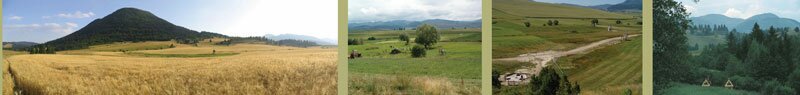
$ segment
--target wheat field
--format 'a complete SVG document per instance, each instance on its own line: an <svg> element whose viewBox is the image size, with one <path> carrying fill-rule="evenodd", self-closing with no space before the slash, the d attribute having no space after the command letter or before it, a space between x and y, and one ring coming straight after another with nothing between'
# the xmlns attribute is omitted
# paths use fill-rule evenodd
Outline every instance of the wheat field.
<svg viewBox="0 0 800 95"><path fill-rule="evenodd" d="M226 94L242 95L261 94L280 95L295 94L328 95L336 93L336 49L308 48L300 48L276 46L253 44L240 44L232 46L182 46L166 49L133 51L133 52L153 54L187 54L210 53L215 50L217 54L225 51L236 54L227 56L179 58L171 57L145 57L119 52L91 51L93 49L60 52L56 54L29 54L9 56L5 59L9 64L3 68L10 67L10 70L4 68L4 94L9 95L9 85L16 86L26 94L72 94L93 95L122 94L129 95L178 94L183 95L188 94L213 95ZM14 77L10 78L9 71L13 72ZM79 54L72 54L68 52L83 52ZM94 49L98 50L109 50L107 49ZM15 81L18 85L13 85Z"/></svg>

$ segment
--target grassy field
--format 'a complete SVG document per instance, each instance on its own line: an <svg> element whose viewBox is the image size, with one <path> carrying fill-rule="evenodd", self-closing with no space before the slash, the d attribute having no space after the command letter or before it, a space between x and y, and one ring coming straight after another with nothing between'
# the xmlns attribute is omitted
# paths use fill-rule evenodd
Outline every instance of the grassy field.
<svg viewBox="0 0 800 95"><path fill-rule="evenodd" d="M596 41L609 38L618 37L624 34L641 34L641 25L636 23L641 21L641 16L632 15L626 15L585 8L579 8L561 5L534 2L530 2L523 0L497 0L492 2L496 6L493 10L493 38L493 58L504 58L511 57L526 53L550 50L567 50ZM550 20L558 20L560 25L554 26L544 26ZM592 27L591 19L598 19L598 25ZM530 22L531 26L526 28L523 22ZM609 26L612 26L612 32L607 31ZM617 19L621 21L621 24L616 24ZM547 12L549 11L559 11L557 12Z"/></svg>
<svg viewBox="0 0 800 95"><path fill-rule="evenodd" d="M177 48L159 49L150 48L169 45L172 41L162 42L120 43L105 45L93 46L88 49L57 52L57 54L21 54L10 56L9 51L4 51L5 59L11 64L3 67L14 72L14 81L10 81L11 78L8 71L4 72L4 91L9 93L9 84L18 83L17 87L29 94L266 94L317 94L330 95L336 93L336 58L337 52L335 48L304 48L286 47L255 44L239 44L231 46L199 45L200 46L176 44ZM170 55L181 54L210 55L215 49L220 56L186 57L152 56L147 57L136 54L140 53ZM129 53L118 52L114 49L130 49ZM229 53L237 53L233 55L225 55ZM207 42L212 43L217 41Z"/></svg>
<svg viewBox="0 0 800 95"><path fill-rule="evenodd" d="M576 81L581 87L581 95L613 95L620 94L627 89L633 90L634 95L641 95L641 81L642 75L641 71L642 63L641 46L642 41L641 37L636 37L635 40L627 41L615 45L599 48L589 53L563 57L558 59L559 68L565 70L570 81ZM526 62L506 61L493 61L493 71L504 72L512 72L515 70L525 66L532 66L534 65ZM532 89L528 86L510 86L499 89L495 89L496 94L502 95L513 94L522 94L531 93L529 89Z"/></svg>
<svg viewBox="0 0 800 95"><path fill-rule="evenodd" d="M349 60L350 82L350 94L479 94L481 74L480 63L480 29L438 29L441 36L440 42L433 46L436 49L431 49L426 51L427 56L423 58L411 58L410 48L416 43L411 42L410 45L405 45L405 42L399 40L399 34L408 34L412 40L416 37L413 30L399 31L377 31L355 32L349 34L350 39L366 39L370 37L374 37L378 40L365 40L365 44L359 45L350 45L348 51L357 50L363 57ZM388 54L393 47L400 49L404 53L396 54ZM438 49L445 49L446 55L441 55Z"/></svg>
<svg viewBox="0 0 800 95"><path fill-rule="evenodd" d="M532 2L525 0L494 0L493 5L493 46L492 55L494 59L516 57L522 54L539 52L551 50L558 51L568 51L598 41L610 38L619 37L625 34L632 35L641 34L642 26L638 24L642 20L641 13L616 13L593 9L555 4ZM577 82L581 87L581 95L611 95L620 94L629 89L636 95L641 94L642 41L642 37L633 37L631 41L614 42L610 45L604 45L584 53L561 57L557 59L558 68L564 70L571 82ZM506 73L525 68L532 68L536 65L528 62L507 61L495 60L492 68L499 73ZM506 86L493 90L494 94L504 95L531 94L531 86ZM547 25L548 21L555 21L559 21L558 25ZM596 18L599 23L595 26L590 22ZM530 27L525 26L524 22L530 22ZM622 22L617 25L616 21ZM608 31L610 25L612 30Z"/></svg>
<svg viewBox="0 0 800 95"><path fill-rule="evenodd" d="M673 83L673 87L668 88L660 92L664 95L760 95L758 94L759 93L740 90L734 90L722 87L703 87L699 84L691 85L693 84Z"/></svg>

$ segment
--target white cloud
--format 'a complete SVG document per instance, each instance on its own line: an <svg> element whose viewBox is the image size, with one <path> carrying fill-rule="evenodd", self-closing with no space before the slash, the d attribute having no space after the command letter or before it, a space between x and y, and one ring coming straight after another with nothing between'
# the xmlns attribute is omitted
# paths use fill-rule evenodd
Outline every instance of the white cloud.
<svg viewBox="0 0 800 95"><path fill-rule="evenodd" d="M733 8L729 8L729 9L725 11L726 12L722 14L729 17L734 17L741 18L743 14L742 12Z"/></svg>
<svg viewBox="0 0 800 95"><path fill-rule="evenodd" d="M283 1L279 0L258 0L254 2L248 2L248 8L242 8L241 10L242 14L231 15L225 17L233 18L233 20L224 26L225 28L220 32L232 36L252 36L256 35L261 36L268 34L290 34L307 35L322 38L329 38L334 40L338 37L337 26L338 22L337 1L333 0L287 0ZM292 15L277 15L274 13L286 13Z"/></svg>
<svg viewBox="0 0 800 95"><path fill-rule="evenodd" d="M9 19L12 20L22 20L23 18L24 17L16 16L10 16Z"/></svg>
<svg viewBox="0 0 800 95"><path fill-rule="evenodd" d="M96 15L92 12L87 12L75 11L77 12L69 13L62 13L51 16L42 16L42 18L48 19L53 17L68 18L87 18L95 16Z"/></svg>
<svg viewBox="0 0 800 95"><path fill-rule="evenodd" d="M49 32L67 34L75 31L78 27L79 26L75 23L67 22L62 24L58 23L53 23L33 24L16 24L4 25L3 27L3 31L12 32Z"/></svg>
<svg viewBox="0 0 800 95"><path fill-rule="evenodd" d="M464 20L474 20L481 19L481 0L350 0L348 8L349 20L351 22L389 21L390 20L411 20L415 21L431 19Z"/></svg>

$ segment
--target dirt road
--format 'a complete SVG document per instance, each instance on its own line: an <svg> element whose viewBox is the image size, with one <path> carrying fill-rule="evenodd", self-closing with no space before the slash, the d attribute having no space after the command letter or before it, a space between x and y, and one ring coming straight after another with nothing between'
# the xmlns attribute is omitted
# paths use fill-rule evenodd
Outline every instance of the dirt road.
<svg viewBox="0 0 800 95"><path fill-rule="evenodd" d="M546 67L549 62L559 57L571 55L586 52L593 49L603 45L611 44L615 44L619 42L619 41L623 39L622 37L615 37L598 41L567 51L547 51L532 53L523 54L516 57L509 58L493 59L495 60L510 61L529 62L536 65L533 67L524 67L515 71L514 73L522 73L529 74L538 75L541 70ZM632 37L640 36L640 34L636 34L632 35L627 36Z"/></svg>

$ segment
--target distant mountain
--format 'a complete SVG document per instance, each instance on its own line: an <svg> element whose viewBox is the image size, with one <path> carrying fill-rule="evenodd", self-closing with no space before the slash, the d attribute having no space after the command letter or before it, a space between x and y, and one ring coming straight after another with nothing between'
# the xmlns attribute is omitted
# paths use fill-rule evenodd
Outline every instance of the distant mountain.
<svg viewBox="0 0 800 95"><path fill-rule="evenodd" d="M133 41L131 42L148 41L167 41L175 39L181 42L198 42L191 40L196 40L213 36L223 36L225 35L207 32L202 33L179 26L173 24L147 11L135 8L121 8L102 18L94 20L84 27L75 32L61 38L38 45L33 47L48 47L55 48L55 50L67 50L87 48L92 45L106 44L116 42Z"/></svg>
<svg viewBox="0 0 800 95"><path fill-rule="evenodd" d="M732 29L733 28L740 23L744 21L744 19L737 18L733 18L729 17L719 14L710 14L702 16L689 18L692 20L692 24L695 25L724 25Z"/></svg>
<svg viewBox="0 0 800 95"><path fill-rule="evenodd" d="M426 24L430 24L434 25L438 28L465 28L463 27L472 28L480 28L481 26L481 20L467 21L454 21L450 20L434 19L430 19L432 20L416 21L397 20L391 21L373 22L353 23L349 23L347 27L351 30L394 30L399 28L403 28L410 29L415 28L420 25L425 23Z"/></svg>
<svg viewBox="0 0 800 95"><path fill-rule="evenodd" d="M623 2L618 4L613 5L608 7L607 10L612 11L641 11L643 5L642 0L627 0Z"/></svg>
<svg viewBox="0 0 800 95"><path fill-rule="evenodd" d="M691 18L693 25L725 25L731 29L735 29L739 32L750 33L755 23L757 23L760 25L762 29L766 29L772 26L776 28L791 27L800 27L800 22L795 20L786 18L782 18L774 14L770 13L765 13L763 14L755 15L751 17L746 19L734 18L718 14L712 14L696 17Z"/></svg>
<svg viewBox="0 0 800 95"><path fill-rule="evenodd" d="M590 8L599 10L610 11L626 11L641 12L642 8L642 1L640 0L627 0L623 2L616 4L607 4L588 6L581 5L566 3L560 3L561 5L565 5L572 6ZM534 2L536 1L531 1Z"/></svg>
<svg viewBox="0 0 800 95"><path fill-rule="evenodd" d="M265 37L269 39L278 40L290 39L299 40L305 40L314 42L321 45L336 45L337 43L335 39L323 39L311 36L304 35L290 34L284 34L276 35L268 34L263 37Z"/></svg>
<svg viewBox="0 0 800 95"><path fill-rule="evenodd" d="M2 42L3 48L10 48L14 50L22 50L26 48L32 46L37 45L40 43L31 42L21 41L19 42Z"/></svg>
<svg viewBox="0 0 800 95"><path fill-rule="evenodd" d="M762 14L756 15L744 20L744 21L738 24L735 28L737 31L742 32L751 32L752 29L755 23L758 23L759 25L762 29L766 29L770 27L771 26L778 28L787 27L798 27L800 26L800 22L797 21L792 19L778 17L777 15L770 13L766 13Z"/></svg>

